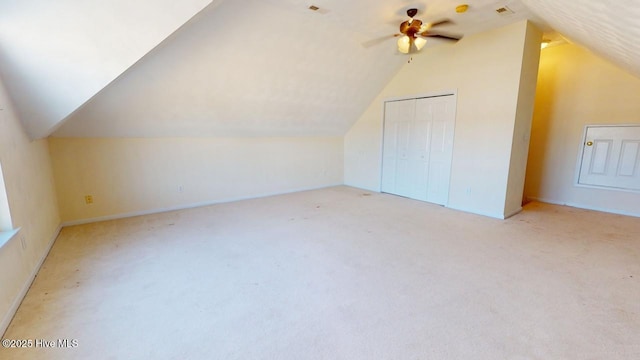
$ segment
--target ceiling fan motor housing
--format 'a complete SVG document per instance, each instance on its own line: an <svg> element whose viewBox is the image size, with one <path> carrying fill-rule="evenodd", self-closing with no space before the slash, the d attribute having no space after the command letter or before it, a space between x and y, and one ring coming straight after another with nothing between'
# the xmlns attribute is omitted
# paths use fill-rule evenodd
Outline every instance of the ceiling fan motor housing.
<svg viewBox="0 0 640 360"><path fill-rule="evenodd" d="M414 19L410 24L408 20L404 22L400 25L400 32L412 38L416 38L416 34L418 34L419 33L422 26L422 21L420 20Z"/></svg>

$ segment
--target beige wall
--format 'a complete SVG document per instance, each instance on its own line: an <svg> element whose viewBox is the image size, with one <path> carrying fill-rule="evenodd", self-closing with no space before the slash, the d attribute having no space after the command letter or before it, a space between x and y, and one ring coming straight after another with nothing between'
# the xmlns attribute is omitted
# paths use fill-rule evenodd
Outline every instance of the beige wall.
<svg viewBox="0 0 640 360"><path fill-rule="evenodd" d="M83 222L89 219L102 219L192 206L343 184L343 138L298 138L203 138L125 139L109 138L49 138L62 218L65 223ZM84 195L93 195L94 203L90 205L85 204Z"/></svg>
<svg viewBox="0 0 640 360"><path fill-rule="evenodd" d="M40 265L58 231L60 222L47 143L45 140L30 142L22 128L1 82L0 84L0 160L2 167L13 226L22 228L18 234L0 248L0 322L0 333L3 333ZM22 248L22 239L27 247Z"/></svg>
<svg viewBox="0 0 640 360"><path fill-rule="evenodd" d="M521 210L523 199L528 155L535 98L537 77L539 65L541 33L535 29L529 29L526 34L524 50L524 54L522 62L522 70L520 76L520 86L516 111L508 181L505 205L505 215L511 215Z"/></svg>
<svg viewBox="0 0 640 360"><path fill-rule="evenodd" d="M608 62L575 45L563 45L543 50L541 56L525 192L526 198L581 207L640 216L640 193L625 192L579 187L574 186L577 162L585 124L603 124L640 123L640 80Z"/></svg>
<svg viewBox="0 0 640 360"><path fill-rule="evenodd" d="M455 45L427 48L414 57L413 62L404 66L373 102L345 137L345 183L354 186L379 191L380 185L383 101L388 98L406 96L457 89L458 99L449 203L449 207L500 218L506 216L507 186L510 175L521 182L518 186L523 188L524 166L520 166L521 177L510 173L510 169L515 169L510 162L514 136L516 113L521 110L522 121L526 122L526 107L527 97L532 98L531 83L535 83L535 76L521 76L524 65L527 73L535 71L539 46L540 31L524 21L512 25L464 38ZM526 126L522 126L518 135L521 139ZM522 62L526 47L526 55L532 57ZM518 109L519 102L523 102L522 108Z"/></svg>

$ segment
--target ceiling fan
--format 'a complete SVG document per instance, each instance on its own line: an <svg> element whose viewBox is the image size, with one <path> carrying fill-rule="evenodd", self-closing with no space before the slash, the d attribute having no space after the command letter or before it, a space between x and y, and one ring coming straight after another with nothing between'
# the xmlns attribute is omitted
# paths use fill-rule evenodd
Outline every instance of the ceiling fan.
<svg viewBox="0 0 640 360"><path fill-rule="evenodd" d="M451 20L445 19L431 23L424 23L420 20L414 18L419 11L415 8L407 9L407 14L409 19L401 23L399 28L400 33L363 43L363 47L369 47L381 42L391 37L399 37L397 44L399 52L406 54L421 50L427 42L427 37L438 38L448 41L455 42L461 39L460 37L445 35L441 33L432 31L434 27L447 24L453 24Z"/></svg>

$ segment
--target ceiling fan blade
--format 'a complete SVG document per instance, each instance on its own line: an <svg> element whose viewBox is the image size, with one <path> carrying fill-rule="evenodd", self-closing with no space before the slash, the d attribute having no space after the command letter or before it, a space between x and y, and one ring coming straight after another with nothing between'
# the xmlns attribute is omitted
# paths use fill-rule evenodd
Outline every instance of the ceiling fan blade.
<svg viewBox="0 0 640 360"><path fill-rule="evenodd" d="M455 24L449 19L444 19L434 22L428 24L430 28L432 28L436 26L451 24Z"/></svg>
<svg viewBox="0 0 640 360"><path fill-rule="evenodd" d="M403 35L401 34L395 34L391 35L388 35L367 41L362 43L362 47L367 48L380 44L388 40Z"/></svg>
<svg viewBox="0 0 640 360"><path fill-rule="evenodd" d="M425 32L420 34L421 36L426 37L440 38L441 39L451 41L457 41L461 39L462 38L461 36L457 37L455 36L451 36L440 34L428 32Z"/></svg>
<svg viewBox="0 0 640 360"><path fill-rule="evenodd" d="M420 28L420 33L426 33L433 28L439 26L443 25L454 24L454 22L448 19L444 19L434 22L427 22L423 24Z"/></svg>

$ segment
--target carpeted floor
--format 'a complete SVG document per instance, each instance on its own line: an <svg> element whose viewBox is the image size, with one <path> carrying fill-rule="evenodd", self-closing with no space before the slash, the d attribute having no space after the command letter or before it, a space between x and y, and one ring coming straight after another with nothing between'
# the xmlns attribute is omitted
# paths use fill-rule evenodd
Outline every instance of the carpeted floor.
<svg viewBox="0 0 640 360"><path fill-rule="evenodd" d="M457 359L640 359L640 219L537 203L528 204L523 212L505 221L450 210L436 205L345 187L326 189L64 228L4 338L40 341L69 340L67 348L0 349L0 359Z"/></svg>

